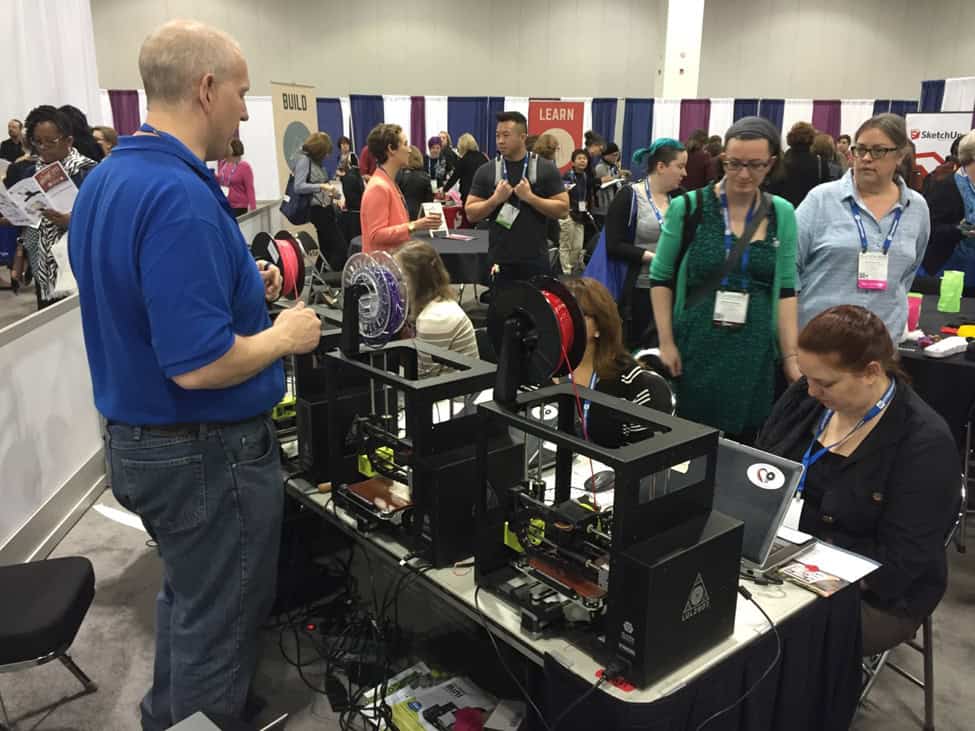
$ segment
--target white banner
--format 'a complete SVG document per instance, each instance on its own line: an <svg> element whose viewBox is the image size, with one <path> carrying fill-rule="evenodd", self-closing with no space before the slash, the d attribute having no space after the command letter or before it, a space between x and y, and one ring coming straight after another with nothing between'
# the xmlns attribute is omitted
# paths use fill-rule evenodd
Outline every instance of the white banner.
<svg viewBox="0 0 975 731"><path fill-rule="evenodd" d="M285 84L274 81L270 82L276 145L280 192L284 193L291 170L290 166L299 153L307 137L318 128L315 88L311 86L298 84Z"/></svg>
<svg viewBox="0 0 975 731"><path fill-rule="evenodd" d="M916 162L929 173L942 163L949 154L951 145L959 135L963 135L971 130L972 112L945 112L943 113L919 113L906 115L906 124L910 140L916 145Z"/></svg>

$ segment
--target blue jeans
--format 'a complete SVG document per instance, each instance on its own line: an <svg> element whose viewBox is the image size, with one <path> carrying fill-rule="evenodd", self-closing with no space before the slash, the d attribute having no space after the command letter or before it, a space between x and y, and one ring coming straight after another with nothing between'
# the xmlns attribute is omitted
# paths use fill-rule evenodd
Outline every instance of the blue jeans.
<svg viewBox="0 0 975 731"><path fill-rule="evenodd" d="M171 433L156 429L109 423L105 436L113 493L122 505L139 515L158 544L164 571L156 608L156 649L153 684L141 703L143 731L163 730L198 711L240 717L257 663L257 632L267 617L274 599L283 505L283 489L278 446L272 422L263 416L237 424L217 427L201 426L191 432Z"/></svg>

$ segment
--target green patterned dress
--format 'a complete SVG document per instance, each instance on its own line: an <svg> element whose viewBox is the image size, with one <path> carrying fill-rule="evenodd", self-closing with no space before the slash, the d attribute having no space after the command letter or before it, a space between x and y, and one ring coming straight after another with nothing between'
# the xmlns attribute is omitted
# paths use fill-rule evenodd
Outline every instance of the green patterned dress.
<svg viewBox="0 0 975 731"><path fill-rule="evenodd" d="M765 239L750 245L746 277L742 276L740 262L729 277L727 289L749 292L747 321L744 326L731 328L713 325L714 291L688 308L683 307L685 296L723 266L726 256L723 219L720 205L710 188L704 191L702 219L681 265L677 282L673 322L675 342L681 355L683 373L677 384L678 416L734 434L740 434L760 427L771 411L778 357L777 306L781 288L795 286L795 225L791 205L777 199L771 209ZM673 278L659 275L666 269L668 253L672 268L676 254L672 241L662 241L664 252L658 250L651 276L656 280ZM667 227L671 240L682 223L684 205L680 203L677 210L668 211ZM779 235L788 234L792 241L780 242Z"/></svg>

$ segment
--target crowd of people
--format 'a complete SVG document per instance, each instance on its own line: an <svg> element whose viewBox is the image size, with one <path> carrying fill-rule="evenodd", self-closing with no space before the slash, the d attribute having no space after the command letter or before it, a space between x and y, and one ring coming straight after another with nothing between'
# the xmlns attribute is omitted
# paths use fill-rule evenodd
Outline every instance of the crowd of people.
<svg viewBox="0 0 975 731"><path fill-rule="evenodd" d="M493 287L553 272L552 249L586 320L586 349L571 381L649 407L672 411L671 397L659 398L662 375L671 381L678 414L805 464L801 529L878 560L883 566L864 580L861 606L864 653L880 652L910 637L944 594L947 578L943 541L957 507L958 457L948 426L912 389L897 360L896 346L905 329L908 291L916 274L958 267L975 276L975 131L959 139L946 165L919 182L902 117L880 114L836 140L803 122L790 129L784 153L779 130L762 117L740 118L719 139L697 130L688 140L656 139L624 162L618 146L597 133L587 134L563 176L555 162L560 142L549 134L530 140L524 115L510 111L497 115L495 160L486 158L472 134L461 135L456 150L446 130L415 148L397 124L377 124L358 155L347 137L338 139L337 184L324 164L335 148L325 132L311 133L292 164L295 194L310 196L310 218L329 266L340 269L351 237L334 204L341 198L361 229L363 251L392 251L407 277L413 315L409 331L420 339L477 358L477 340L436 248L413 237L441 226L439 214L423 214L421 204L458 186L465 224L487 228ZM8 162L6 186L59 162L80 191L72 211L43 210L40 225L19 230L13 280L32 274L39 308L59 298L53 247L66 231L77 286L96 406L105 419L106 449L118 501L141 516L167 564L157 606L157 669L141 709L144 729L166 728L199 709L240 717L257 661L256 635L272 601L282 510L279 455L266 414L284 395L283 355L313 351L321 333L320 319L301 302L270 320L267 307L282 288L278 267L251 258L234 217L254 208L253 177L234 129L246 118L247 64L237 43L224 33L192 21L171 21L149 35L138 56L150 114L136 135L119 138L111 128L91 126L74 107L41 106L11 123L0 153ZM646 430L597 413L580 418L581 434L611 445L647 438ZM649 344L659 346L659 373L632 355ZM209 256L199 255L203 237L213 244Z"/></svg>

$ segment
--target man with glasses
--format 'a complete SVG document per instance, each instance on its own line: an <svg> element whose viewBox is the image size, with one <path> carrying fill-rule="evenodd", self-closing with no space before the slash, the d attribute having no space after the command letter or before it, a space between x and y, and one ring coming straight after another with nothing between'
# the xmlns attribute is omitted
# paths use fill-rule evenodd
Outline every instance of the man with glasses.
<svg viewBox="0 0 975 731"><path fill-rule="evenodd" d="M930 230L928 206L923 197L908 187L897 171L910 148L903 117L883 113L868 120L858 130L852 147L853 167L840 180L815 187L798 208L799 323L801 328L817 314L835 305L850 304L862 306L883 319L895 344L901 340L907 321L907 294L927 247Z"/></svg>

